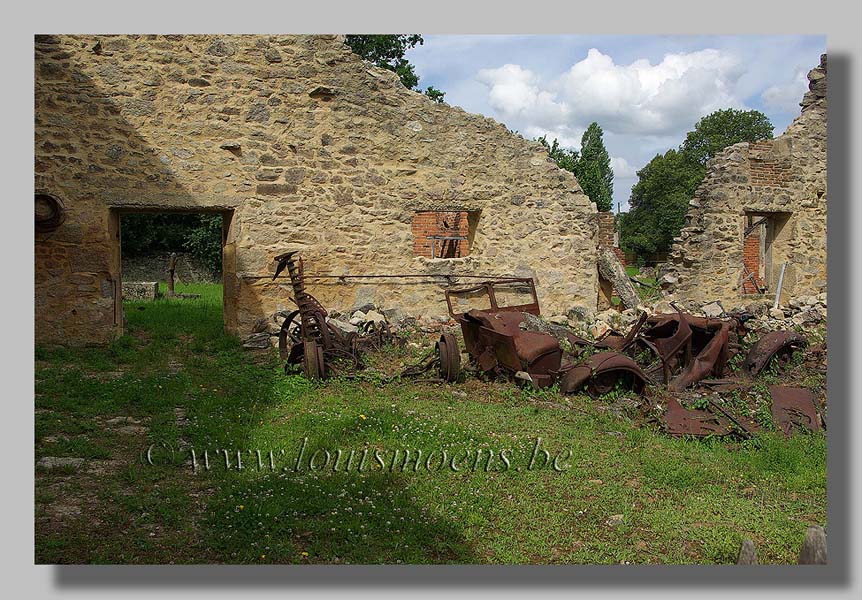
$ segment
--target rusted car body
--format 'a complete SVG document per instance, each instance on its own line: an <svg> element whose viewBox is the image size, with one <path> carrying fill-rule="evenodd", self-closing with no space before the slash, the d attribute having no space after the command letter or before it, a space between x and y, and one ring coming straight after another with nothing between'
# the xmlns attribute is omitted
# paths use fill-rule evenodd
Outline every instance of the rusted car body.
<svg viewBox="0 0 862 600"><path fill-rule="evenodd" d="M562 393L572 393L586 386L589 394L598 395L612 390L621 379L638 393L642 392L649 380L635 362L628 357L614 350L597 353L577 366L564 352L557 338L547 333L527 330L522 327L526 314L541 315L532 278L513 278L501 281L490 281L469 287L446 291L446 298L450 315L460 324L466 349L480 371L487 374L501 374L509 377L532 382L536 387L543 388L559 382ZM499 300L501 289L514 287L529 297L531 301L512 304L501 304ZM457 313L452 303L467 296L477 297L490 308L482 310L476 308ZM571 334L565 334L572 345L600 345ZM621 348L626 345L628 336L620 342L607 346Z"/></svg>
<svg viewBox="0 0 862 600"><path fill-rule="evenodd" d="M504 374L530 380L538 387L546 387L553 384L562 364L563 352L557 339L548 334L524 330L520 326L525 319L524 312L538 316L540 312L533 278L511 278L503 280L483 282L473 286L447 290L445 294L450 316L460 325L466 349L480 371L489 374ZM518 304L501 304L498 297L503 292L529 296L529 301ZM464 312L458 312L453 304L461 300L488 306L484 309L472 308Z"/></svg>

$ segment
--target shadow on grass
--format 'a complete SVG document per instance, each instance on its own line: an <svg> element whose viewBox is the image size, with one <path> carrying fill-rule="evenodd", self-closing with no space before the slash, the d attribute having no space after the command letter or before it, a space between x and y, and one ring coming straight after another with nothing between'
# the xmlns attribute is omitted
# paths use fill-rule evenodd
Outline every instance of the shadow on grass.
<svg viewBox="0 0 862 600"><path fill-rule="evenodd" d="M302 377L285 375L275 354L248 354L236 339L223 332L221 306L212 301L213 293L198 299L126 303L128 333L107 348L41 351L46 365L40 383L39 407L69 413L77 420L123 413L148 418L148 443L201 449L293 447L301 435L308 435L310 447L347 448L400 441L385 432L410 419L396 409L383 415L371 409L366 427L358 427L350 405L370 400L376 390L336 383L333 390L313 384ZM192 489L209 488L201 498L167 496L155 489L147 496L142 482L129 484L142 495L138 513L158 515L160 501L172 501L170 513L196 523L198 541L175 558L179 561L246 563L411 563L476 562L460 524L443 510L420 506L411 487L411 476L388 472L344 473L320 472L308 473L216 471L193 475L187 464L156 468L142 480L161 479L158 489L178 485ZM326 418L318 403L346 408L340 418ZM103 561L112 562L104 553L114 542L108 542L102 550L92 549ZM448 439L467 438L461 430L449 432ZM159 520L163 528L180 527L175 523ZM105 373L118 372L116 379L100 377Z"/></svg>

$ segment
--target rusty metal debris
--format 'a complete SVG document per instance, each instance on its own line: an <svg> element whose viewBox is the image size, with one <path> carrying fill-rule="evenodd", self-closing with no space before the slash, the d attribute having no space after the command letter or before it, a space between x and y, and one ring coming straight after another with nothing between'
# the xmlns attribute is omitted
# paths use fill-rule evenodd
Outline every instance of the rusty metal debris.
<svg viewBox="0 0 862 600"><path fill-rule="evenodd" d="M750 436L760 431L757 422L736 413L716 397L722 392L736 392L745 380L728 372L728 362L740 352L739 336L745 333L746 314L736 313L724 319L688 315L674 305L675 313L649 316L644 312L625 335L614 330L594 342L558 326L545 329L538 318L540 309L533 278L501 277L465 287L446 289L445 296L450 316L459 324L472 368L490 377L500 376L541 389L558 383L561 393L584 391L594 398L622 388L647 397L650 386L663 385L668 392L678 394L697 385L709 391L702 406L687 410L676 397L670 396L660 420L667 434L698 437L732 435ZM395 337L384 322L372 330L346 334L329 324L326 309L305 290L302 261L291 252L279 256L275 277L286 269L290 277L296 310L286 314L279 335L279 351L288 364L301 364L306 377L321 380L346 364L349 370L362 368L362 351L390 343ZM818 430L822 423L811 392L803 388L770 386L773 420L789 436L794 428ZM426 356L390 379L409 378L425 381L456 382L461 374L461 356L456 336L444 332ZM742 363L743 374L754 377L775 358L785 362L794 351L807 345L804 337L790 330L768 333L755 343ZM824 353L819 347L808 352L817 360ZM577 356L588 355L578 362Z"/></svg>
<svg viewBox="0 0 862 600"><path fill-rule="evenodd" d="M621 384L638 394L642 393L649 382L648 378L637 364L630 358L615 351L606 351L594 354L582 363L565 371L560 381L560 390L564 393L572 393L584 387L590 396L595 397L608 393Z"/></svg>
<svg viewBox="0 0 862 600"><path fill-rule="evenodd" d="M743 363L743 371L752 376L759 374L770 362L774 357L783 362L787 362L794 351L803 347L808 343L801 335L792 331L774 331L766 334L753 345Z"/></svg>
<svg viewBox="0 0 862 600"><path fill-rule="evenodd" d="M344 334L326 321L327 311L312 295L305 290L302 261L296 259L297 252L289 252L276 257L277 267L273 280L287 268L293 290L293 300L299 309L290 313L282 324L279 336L279 352L289 365L301 364L306 377L313 380L325 379L332 371L337 369L336 363L345 364L350 371L363 367L356 334Z"/></svg>
<svg viewBox="0 0 862 600"><path fill-rule="evenodd" d="M324 379L338 370L346 370L347 375L365 367L361 356L365 351L380 348L386 344L398 341L387 323L373 325L367 324L358 332L345 333L327 322L328 311L305 288L303 261L297 258L297 252L289 252L276 257L277 265L273 280L286 269L290 278L293 291L292 301L299 307L286 315L279 332L278 341L280 357L286 361L285 368L291 365L301 365L305 376L313 380ZM400 377L415 377L437 367L440 381L455 382L460 374L460 355L455 337L450 334L443 334L431 353L419 364L404 371Z"/></svg>
<svg viewBox="0 0 862 600"><path fill-rule="evenodd" d="M723 415L713 413L708 411L695 409L685 409L676 398L668 398L667 407L662 419L663 424L666 432L671 435L701 437L726 435L733 432L733 426L730 420Z"/></svg>
<svg viewBox="0 0 862 600"><path fill-rule="evenodd" d="M686 409L675 397L669 397L667 408L661 418L662 425L668 435L703 437L736 434L749 437L757 433L760 429L757 423L752 420L737 415L708 396L705 409Z"/></svg>
<svg viewBox="0 0 862 600"><path fill-rule="evenodd" d="M772 400L772 416L775 423L784 433L787 437L791 436L795 428L804 429L811 431L816 431L820 429L820 424L813 394L805 388L775 385L770 385L769 389Z"/></svg>
<svg viewBox="0 0 862 600"><path fill-rule="evenodd" d="M398 377L403 378L418 378L422 375L431 372L436 368L439 377L433 378L421 378L417 381L440 382L457 382L461 372L461 365L460 352L456 337L449 333L443 333L435 345L434 349L416 364L405 369Z"/></svg>

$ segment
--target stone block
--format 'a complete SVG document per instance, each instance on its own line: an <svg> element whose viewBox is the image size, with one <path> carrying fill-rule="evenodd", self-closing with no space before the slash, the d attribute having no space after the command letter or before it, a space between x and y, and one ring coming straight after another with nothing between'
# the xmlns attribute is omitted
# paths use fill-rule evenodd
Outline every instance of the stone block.
<svg viewBox="0 0 862 600"><path fill-rule="evenodd" d="M158 282L122 282L122 296L124 300L135 300L154 301L159 295L159 286Z"/></svg>

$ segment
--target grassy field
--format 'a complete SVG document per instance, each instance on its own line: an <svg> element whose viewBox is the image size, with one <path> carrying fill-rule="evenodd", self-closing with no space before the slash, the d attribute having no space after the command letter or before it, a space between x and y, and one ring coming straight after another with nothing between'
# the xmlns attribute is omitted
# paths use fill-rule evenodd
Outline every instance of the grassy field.
<svg viewBox="0 0 862 600"><path fill-rule="evenodd" d="M650 426L636 426L619 391L601 399L526 391L502 382L482 382L472 377L451 386L405 382L383 384L378 376L313 384L296 373L284 373L276 353L242 351L238 341L223 333L220 286L179 286L176 291L202 293L201 299L126 304L127 334L107 347L83 349L36 348L36 457L78 457L86 460L79 466L36 468L36 562L51 563L731 563L743 537L754 539L761 563L793 563L807 525L826 524L826 442L823 435L798 435L788 440L770 431L748 441L671 439ZM404 348L384 348L375 360L395 371L409 357L421 355L433 338L412 334ZM394 450L414 452L405 470L390 467ZM559 464L544 464L542 451L529 469L537 437ZM457 473L436 458L425 469L430 451L456 458ZM294 468L303 443L307 446L299 471ZM338 449L345 451L335 473L332 467ZM502 449L508 449L509 468L503 470ZM415 473L415 450L425 453ZM384 458L385 469L373 459L375 450ZM195 450L198 468L192 469L191 450ZM368 458L364 472L360 468L363 451ZM333 457L324 469L325 448ZM211 469L202 466L205 449Z"/></svg>

